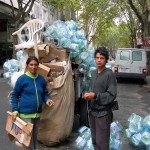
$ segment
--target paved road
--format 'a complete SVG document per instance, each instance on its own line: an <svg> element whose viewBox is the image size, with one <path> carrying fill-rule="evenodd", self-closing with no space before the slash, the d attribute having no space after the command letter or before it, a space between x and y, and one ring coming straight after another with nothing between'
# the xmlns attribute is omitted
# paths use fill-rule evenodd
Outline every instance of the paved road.
<svg viewBox="0 0 150 150"><path fill-rule="evenodd" d="M114 112L114 120L118 120L123 126L125 130L127 127L127 120L129 116L133 113L135 113L144 117L150 113L150 103L149 99L150 95L150 91L149 84L147 85L145 84L144 86L139 82L136 80L132 82L129 80L122 80L118 82L118 96L117 98L119 102L120 110ZM11 89L7 83L6 79L0 78L0 150L19 150L14 144L14 142L10 142L7 137L6 130L5 132L6 116L6 111L10 109L10 105L9 100L7 97L8 94ZM41 144L39 144L39 150L55 150L60 149L65 150L69 149L73 150L74 149L71 145L74 140L75 140L77 136L77 132L76 132L79 126L78 119L79 118L75 116L74 128L73 132L67 140L59 145L54 147L47 147ZM129 140L125 138L123 132L122 133L122 140L124 144L123 150L143 150L134 147L130 144ZM150 78L147 78L148 83L150 83Z"/></svg>
<svg viewBox="0 0 150 150"><path fill-rule="evenodd" d="M150 114L150 103L149 99L150 95L149 91L150 89L149 83L150 85L150 78L148 77L145 84L141 84L140 81L136 80L130 81L132 80L119 80L118 83L118 94L117 98L119 102L120 110L114 112L114 120L118 120L123 126L124 130L128 128L127 120L132 113L134 113L141 116L141 117L145 117L146 115ZM124 145L123 150L142 150L142 148L137 148L131 145L129 140L126 138L125 137L124 132L122 132L122 140Z"/></svg>

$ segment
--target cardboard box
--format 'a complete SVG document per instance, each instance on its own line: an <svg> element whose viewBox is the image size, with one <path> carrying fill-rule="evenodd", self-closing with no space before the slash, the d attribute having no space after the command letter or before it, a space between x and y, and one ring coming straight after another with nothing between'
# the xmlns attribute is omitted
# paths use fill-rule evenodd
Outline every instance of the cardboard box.
<svg viewBox="0 0 150 150"><path fill-rule="evenodd" d="M18 140L21 143L27 147L29 147L32 135L33 125L33 124L29 122L27 123L22 120L18 117L17 117L15 122L12 121L12 113L8 111L7 113L8 115L6 125L6 131L8 132L8 136L10 140L10 141L14 140L14 138Z"/></svg>
<svg viewBox="0 0 150 150"><path fill-rule="evenodd" d="M47 56L49 52L49 46L46 44L41 44L37 46L38 48L39 59L40 58L42 58Z"/></svg>
<svg viewBox="0 0 150 150"><path fill-rule="evenodd" d="M65 48L66 51L66 53L70 53L70 49L68 48L66 48L57 47L57 50L64 50Z"/></svg>
<svg viewBox="0 0 150 150"><path fill-rule="evenodd" d="M39 64L38 70L38 74L43 75L41 76L47 77L50 71L50 68L42 64Z"/></svg>
<svg viewBox="0 0 150 150"><path fill-rule="evenodd" d="M60 72L64 72L64 70L63 63L61 62L58 62L54 63L44 63L42 64L50 68L52 72L53 71Z"/></svg>
<svg viewBox="0 0 150 150"><path fill-rule="evenodd" d="M47 56L49 52L49 45L45 44L39 44L38 46L37 44L39 58L42 58ZM35 54L34 50L35 49L31 48L29 49L28 50L28 56L34 56Z"/></svg>
<svg viewBox="0 0 150 150"><path fill-rule="evenodd" d="M40 63L46 63L51 61L52 60L63 61L67 61L67 54L65 49L60 49L58 50L56 46L53 44L48 44L49 48L49 52L47 56L43 58L41 58L39 59Z"/></svg>
<svg viewBox="0 0 150 150"><path fill-rule="evenodd" d="M60 61L67 61L68 59L68 58L67 54L66 49L61 48L57 48L54 44L50 43L52 44L44 44L38 45L38 46L39 62L42 63L47 63L53 60ZM33 56L35 55L34 50L33 48L29 49L28 50L28 56Z"/></svg>

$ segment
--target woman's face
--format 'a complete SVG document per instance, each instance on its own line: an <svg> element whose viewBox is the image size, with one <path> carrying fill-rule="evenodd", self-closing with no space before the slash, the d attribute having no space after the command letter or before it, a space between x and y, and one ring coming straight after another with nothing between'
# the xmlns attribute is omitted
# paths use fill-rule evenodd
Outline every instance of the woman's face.
<svg viewBox="0 0 150 150"><path fill-rule="evenodd" d="M27 66L27 70L30 72L34 74L37 72L38 68L38 63L34 60L32 60Z"/></svg>

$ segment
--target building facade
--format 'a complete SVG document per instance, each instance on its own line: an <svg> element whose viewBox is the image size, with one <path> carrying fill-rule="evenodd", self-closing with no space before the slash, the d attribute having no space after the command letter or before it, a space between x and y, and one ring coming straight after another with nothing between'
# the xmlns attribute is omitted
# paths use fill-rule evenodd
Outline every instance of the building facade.
<svg viewBox="0 0 150 150"><path fill-rule="evenodd" d="M6 59L10 59L12 55L13 47L13 40L12 33L14 32L15 22L11 14L12 12L12 5L10 1L11 0L0 0L0 64L2 64ZM27 19L28 20L35 18L38 18L50 24L54 21L59 19L60 14L59 14L57 9L53 9L50 3L50 2L47 1L47 3L42 3L42 0L36 0L29 15ZM17 12L18 8L18 5L17 0L13 0L13 7L16 12ZM22 1L25 3L28 1L26 0Z"/></svg>

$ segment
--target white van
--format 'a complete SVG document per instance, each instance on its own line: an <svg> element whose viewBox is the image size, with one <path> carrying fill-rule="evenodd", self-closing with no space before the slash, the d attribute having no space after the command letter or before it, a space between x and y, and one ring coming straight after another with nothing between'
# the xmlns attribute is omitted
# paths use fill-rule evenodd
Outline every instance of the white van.
<svg viewBox="0 0 150 150"><path fill-rule="evenodd" d="M144 79L146 78L147 70L147 58L146 53L144 49L132 48L119 48L116 53L116 56L114 70L115 73L117 78L135 78Z"/></svg>

